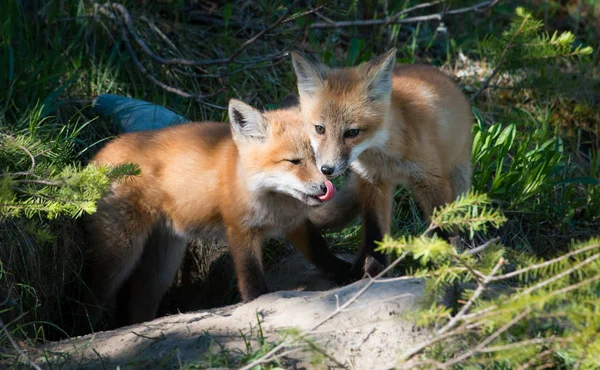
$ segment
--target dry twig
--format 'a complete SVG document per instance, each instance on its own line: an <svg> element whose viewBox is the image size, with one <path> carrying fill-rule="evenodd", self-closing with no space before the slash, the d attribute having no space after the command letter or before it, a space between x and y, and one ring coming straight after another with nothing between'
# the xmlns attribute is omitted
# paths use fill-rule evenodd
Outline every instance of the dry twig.
<svg viewBox="0 0 600 370"><path fill-rule="evenodd" d="M499 337L503 333L509 329L521 320L532 311L528 308L524 310L510 321L500 328L493 333L478 345L474 348L468 351L463 354L452 359L442 364L442 369L448 368L476 354L481 352L489 344Z"/></svg>
<svg viewBox="0 0 600 370"><path fill-rule="evenodd" d="M326 322L341 312L353 303L369 289L377 280L388 272L406 257L407 253L405 252L376 276L370 279L368 283L350 298L342 305L336 308L336 310L331 313L312 327L312 328L306 331L300 335L301 337L312 334L318 328ZM247 370L251 369L257 365L267 362L272 361L277 353L289 344L285 341L282 342L260 358L248 364L239 370Z"/></svg>
<svg viewBox="0 0 600 370"><path fill-rule="evenodd" d="M406 10L401 14L397 14L391 17L383 19L363 20L333 22L319 22L311 24L308 28L320 28L324 29L329 28L337 28L359 26L363 27L366 26L396 24L415 23L434 20L442 20L445 15L452 15L461 14L473 11L479 11L490 7L496 4L499 0L490 0L468 7L445 11L429 15L398 19L401 15L405 14L409 11L430 6L439 3L436 2L421 4Z"/></svg>
<svg viewBox="0 0 600 370"><path fill-rule="evenodd" d="M485 290L487 286L492 280L492 278L504 264L504 258L501 257L490 273L486 277L482 282L478 284L478 287L472 296L456 315L443 327L436 333L442 334L455 327L458 322L467 314L471 307L474 303L481 295Z"/></svg>
<svg viewBox="0 0 600 370"><path fill-rule="evenodd" d="M41 368L31 360L27 354L21 349L12 337L6 326L3 321L0 314L0 326L2 330L16 352L20 355L22 359L26 361L29 365L37 370L41 370ZM10 297L10 293L12 289L12 285L8 289L7 297L1 304L0 302L0 307L6 304Z"/></svg>
<svg viewBox="0 0 600 370"><path fill-rule="evenodd" d="M545 261L545 262L529 266L512 272L500 275L493 277L492 281L504 280L516 276L521 275L525 273L530 271L548 266L566 259L581 253L594 249L600 248L600 244L594 244L584 248L578 249L551 260Z"/></svg>

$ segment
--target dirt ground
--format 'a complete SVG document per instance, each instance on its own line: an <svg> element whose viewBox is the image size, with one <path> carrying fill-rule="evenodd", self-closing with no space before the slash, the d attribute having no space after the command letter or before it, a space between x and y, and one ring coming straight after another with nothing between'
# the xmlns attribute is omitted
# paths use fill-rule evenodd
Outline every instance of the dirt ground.
<svg viewBox="0 0 600 370"><path fill-rule="evenodd" d="M130 369L153 368L178 368L187 364L202 368L224 365L223 355L229 356L228 365L237 368L241 357L247 356L248 352L242 332L256 350L261 336L257 332L259 319L266 343L276 343L285 337L285 330L292 328L297 332L306 333L351 297L366 284L366 279L338 289L295 251L271 264L266 272L272 293L263 296L247 304L238 304L207 310L165 316L150 322L48 344L38 349L37 358L47 369L98 369L119 367ZM423 280L411 278L391 278L374 284L358 300L291 346L280 362L286 368L340 368L371 369L392 364L401 352L425 338L426 333L417 330L413 323L402 318L401 314L414 307L423 290Z"/></svg>

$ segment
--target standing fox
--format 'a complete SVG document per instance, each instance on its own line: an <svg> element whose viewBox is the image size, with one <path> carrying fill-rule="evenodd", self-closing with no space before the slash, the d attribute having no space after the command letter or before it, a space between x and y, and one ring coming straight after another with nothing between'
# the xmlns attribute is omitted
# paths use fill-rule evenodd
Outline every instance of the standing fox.
<svg viewBox="0 0 600 370"><path fill-rule="evenodd" d="M229 104L230 125L212 122L182 124L159 130L125 134L108 144L93 159L92 163L108 165L137 163L142 174L114 184L98 204L97 211L85 220L90 240L89 267L86 282L93 296L86 301L90 321L81 314L79 325L96 324L104 306L116 296L118 291L128 279L127 322L131 324L153 319L163 296L181 264L188 241L192 236L223 235L227 239L236 270L239 290L243 301L249 301L267 292L261 258L262 243L265 237L282 234L320 269L330 274L337 281L345 280L352 265L334 255L327 248L325 240L308 219L309 209L333 198L336 188L316 166L313 152L304 130L298 109L271 111L264 114L240 101L232 99Z"/></svg>
<svg viewBox="0 0 600 370"><path fill-rule="evenodd" d="M470 189L471 177L472 113L468 102L462 93L445 74L430 66L414 65L395 68L396 48L358 67L332 69L308 59L297 52L292 53L293 64L297 78L301 110L320 171L327 176L337 176L350 167L355 175L333 201L311 215L311 220L323 227L338 227L351 220L362 210L363 234L361 253L353 269L353 274L360 274L367 256L375 258L366 269L372 276L390 263L385 254L374 251L375 242L390 232L392 196L396 185L405 184L411 188L421 207L425 217L430 217L434 209L445 205Z"/></svg>

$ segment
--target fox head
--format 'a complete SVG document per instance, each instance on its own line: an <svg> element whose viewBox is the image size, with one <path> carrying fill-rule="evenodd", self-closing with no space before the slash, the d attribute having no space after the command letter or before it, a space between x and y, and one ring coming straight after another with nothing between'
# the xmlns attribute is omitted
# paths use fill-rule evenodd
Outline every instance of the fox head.
<svg viewBox="0 0 600 370"><path fill-rule="evenodd" d="M384 146L388 138L386 123L390 108L392 91L392 81L396 50L395 48L374 59L357 67L331 69L296 52L292 52L292 60L297 79L301 111L316 158L317 167L327 176L336 176L342 173L365 149Z"/></svg>
<svg viewBox="0 0 600 370"><path fill-rule="evenodd" d="M335 191L334 185L316 167L314 154L303 128L299 110L281 110L263 113L239 100L231 99L228 110L233 140L238 149L239 157L239 168L249 190L253 192L274 192L286 194L299 200L309 205L318 205L333 198Z"/></svg>

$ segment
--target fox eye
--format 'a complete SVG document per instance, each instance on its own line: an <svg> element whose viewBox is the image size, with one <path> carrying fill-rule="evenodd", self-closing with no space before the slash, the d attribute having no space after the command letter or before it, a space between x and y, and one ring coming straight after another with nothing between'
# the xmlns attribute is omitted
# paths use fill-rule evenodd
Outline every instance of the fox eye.
<svg viewBox="0 0 600 370"><path fill-rule="evenodd" d="M344 134L344 138L352 138L357 137L360 131L359 129L349 129L351 130L347 130Z"/></svg>
<svg viewBox="0 0 600 370"><path fill-rule="evenodd" d="M321 125L316 125L315 128L316 132L321 135L325 133L325 128Z"/></svg>
<svg viewBox="0 0 600 370"><path fill-rule="evenodd" d="M302 163L302 159L287 159L285 160L295 165L300 165Z"/></svg>

